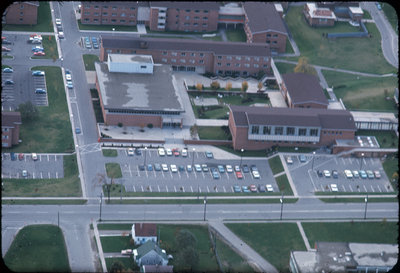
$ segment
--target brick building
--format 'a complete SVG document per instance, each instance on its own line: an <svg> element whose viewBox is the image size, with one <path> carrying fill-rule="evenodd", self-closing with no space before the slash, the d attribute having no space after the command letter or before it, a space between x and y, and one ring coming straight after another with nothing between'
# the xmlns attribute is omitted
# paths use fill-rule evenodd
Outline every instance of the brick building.
<svg viewBox="0 0 400 273"><path fill-rule="evenodd" d="M290 73L281 75L282 79L281 92L288 106L292 108L323 108L327 109L329 104L322 89L316 76L302 73Z"/></svg>
<svg viewBox="0 0 400 273"><path fill-rule="evenodd" d="M1 116L2 140L2 147L10 147L13 145L17 145L19 142L19 137L20 125L22 125L20 112L2 112Z"/></svg>
<svg viewBox="0 0 400 273"><path fill-rule="evenodd" d="M353 118L349 111L341 110L317 109L283 108L254 107L244 106L237 106L229 105L230 111L228 124L232 137L233 149L238 150L242 149L249 150L255 150L266 149L275 146L294 146L313 147L330 146L334 144L336 139L354 139L356 130Z"/></svg>
<svg viewBox="0 0 400 273"><path fill-rule="evenodd" d="M334 26L335 22L337 19L334 12L328 8L326 7L322 7L318 6L314 3L307 3L304 7L303 11L304 17L305 15L306 20L310 26Z"/></svg>
<svg viewBox="0 0 400 273"><path fill-rule="evenodd" d="M284 53L286 50L286 43L288 35L287 31L284 25L283 21L274 4L263 2L244 2L243 7L245 14L245 23L244 28L247 38L247 43L267 43L270 47L272 53Z"/></svg>
<svg viewBox="0 0 400 273"><path fill-rule="evenodd" d="M32 25L36 25L37 23L39 1L27 1L25 2L14 2L9 5L5 10L3 14L5 18L5 24Z"/></svg>
<svg viewBox="0 0 400 273"><path fill-rule="evenodd" d="M174 71L192 71L200 73L207 72L222 75L256 76L261 71L268 74L271 70L271 65L270 50L268 44L253 43L218 42L205 40L177 39L115 36L108 35L101 38L100 55L100 61L106 60L109 53L126 54L138 54L151 55L155 63L171 65Z"/></svg>

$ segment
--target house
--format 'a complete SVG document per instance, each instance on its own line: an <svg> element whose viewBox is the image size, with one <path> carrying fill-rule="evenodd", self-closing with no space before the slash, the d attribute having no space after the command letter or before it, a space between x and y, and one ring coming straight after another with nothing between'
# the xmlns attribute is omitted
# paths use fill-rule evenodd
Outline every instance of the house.
<svg viewBox="0 0 400 273"><path fill-rule="evenodd" d="M397 264L398 250L398 245L384 244L351 243L343 242L316 242L315 250L305 251L291 251L289 266L290 272L295 273L303 273L326 272L338 273L351 272L388 272Z"/></svg>
<svg viewBox="0 0 400 273"><path fill-rule="evenodd" d="M354 139L356 130L353 118L349 111L343 110L335 110L315 108L279 108L240 106L230 105L228 125L232 136L232 143L235 150L245 149L246 150L257 150L270 148L274 146L320 147L333 145L337 139Z"/></svg>
<svg viewBox="0 0 400 273"><path fill-rule="evenodd" d="M306 3L303 10L303 13L306 19L306 20L310 26L318 26L316 27L325 26L334 26L335 22L337 19L334 12L328 8L320 7L316 5L318 4L312 3Z"/></svg>
<svg viewBox="0 0 400 273"><path fill-rule="evenodd" d="M149 265L155 265L166 266L168 263L168 257L165 251L166 250L161 249L155 242L151 241L148 241L142 245L138 248L133 251L135 261L138 266Z"/></svg>
<svg viewBox="0 0 400 273"><path fill-rule="evenodd" d="M281 92L288 106L292 108L323 108L327 109L329 104L317 77L313 75L301 73L291 73L287 74L283 74L282 76Z"/></svg>
<svg viewBox="0 0 400 273"><path fill-rule="evenodd" d="M200 73L211 73L220 75L235 76L256 76L261 72L269 74L271 69L270 46L264 43L219 42L206 40L178 39L166 38L150 38L126 36L120 36L104 35L101 37L100 54L99 61L106 61L109 53L116 54L132 54L151 55L156 64L171 65L173 71L188 71Z"/></svg>
<svg viewBox="0 0 400 273"><path fill-rule="evenodd" d="M21 116L20 112L1 112L1 116L2 140L2 147L6 147L8 148L18 144L19 142L19 138L20 126L22 123Z"/></svg>
<svg viewBox="0 0 400 273"><path fill-rule="evenodd" d="M108 125L139 126L137 127L153 126L158 128L171 127L182 127L182 118L181 113L184 111L181 100L174 86L171 67L166 65L154 65L152 57L147 55L135 55L107 54L108 62L95 63L96 79L95 83L99 94L101 108L105 124Z"/></svg>
<svg viewBox="0 0 400 273"><path fill-rule="evenodd" d="M173 266L171 265L164 265L166 266L158 265L143 265L141 268L140 272L147 273L173 273Z"/></svg>
<svg viewBox="0 0 400 273"><path fill-rule="evenodd" d="M278 12L275 5L273 3L265 2L243 2L243 8L245 12L245 23L244 28L247 38L247 43L265 43L269 45L272 53L284 53L286 50L286 44L288 33L284 24L281 16Z"/></svg>
<svg viewBox="0 0 400 273"><path fill-rule="evenodd" d="M3 14L6 24L27 25L36 25L37 23L39 1L23 1L19 2L14 2L9 5L5 10Z"/></svg>
<svg viewBox="0 0 400 273"><path fill-rule="evenodd" d="M137 245L143 244L149 241L157 242L157 228L156 224L144 223L140 223L138 224L134 224L133 223L131 232L132 234L132 238L134 241L136 246Z"/></svg>

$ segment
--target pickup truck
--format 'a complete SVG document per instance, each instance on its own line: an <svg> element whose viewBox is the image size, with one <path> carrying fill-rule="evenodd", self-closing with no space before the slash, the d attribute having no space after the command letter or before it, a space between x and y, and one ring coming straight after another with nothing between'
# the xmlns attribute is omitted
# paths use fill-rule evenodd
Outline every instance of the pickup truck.
<svg viewBox="0 0 400 273"><path fill-rule="evenodd" d="M127 249L125 250L121 250L121 254L124 255L128 255L132 254L132 249Z"/></svg>

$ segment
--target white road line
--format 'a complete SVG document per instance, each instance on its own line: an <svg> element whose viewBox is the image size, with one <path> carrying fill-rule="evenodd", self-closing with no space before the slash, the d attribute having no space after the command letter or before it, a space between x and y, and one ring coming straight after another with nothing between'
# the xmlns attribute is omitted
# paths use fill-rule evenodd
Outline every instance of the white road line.
<svg viewBox="0 0 400 273"><path fill-rule="evenodd" d="M367 189L365 185L363 185L363 186L365 190L366 193L367 191Z"/></svg>
<svg viewBox="0 0 400 273"><path fill-rule="evenodd" d="M198 191L199 189L199 193L201 193L201 188L199 186Z"/></svg>
<svg viewBox="0 0 400 273"><path fill-rule="evenodd" d="M151 185L149 186L150 192L152 192L152 190Z"/></svg>
<svg viewBox="0 0 400 273"><path fill-rule="evenodd" d="M35 172L33 172L32 175L33 179L35 179Z"/></svg>
<svg viewBox="0 0 400 273"><path fill-rule="evenodd" d="M136 189L134 185L133 184L133 189L135 193L136 191Z"/></svg>
<svg viewBox="0 0 400 273"><path fill-rule="evenodd" d="M165 178L164 171L162 171L162 175L164 179Z"/></svg>
<svg viewBox="0 0 400 273"><path fill-rule="evenodd" d="M128 164L129 174L130 172L130 177L132 177L132 172L130 166L130 164Z"/></svg>
<svg viewBox="0 0 400 273"><path fill-rule="evenodd" d="M39 161L41 161L41 155L39 155Z"/></svg>
<svg viewBox="0 0 400 273"><path fill-rule="evenodd" d="M353 191L353 190L350 184L349 186L352 193Z"/></svg>
<svg viewBox="0 0 400 273"><path fill-rule="evenodd" d="M47 155L47 159L49 162L49 155Z"/></svg>
<svg viewBox="0 0 400 273"><path fill-rule="evenodd" d="M182 192L185 192L184 187L185 186L180 187L182 188Z"/></svg>
<svg viewBox="0 0 400 273"><path fill-rule="evenodd" d="M146 178L148 178L148 174L146 166L145 167Z"/></svg>
<svg viewBox="0 0 400 273"><path fill-rule="evenodd" d="M322 192L325 192L325 190L322 184L320 184Z"/></svg>
<svg viewBox="0 0 400 273"><path fill-rule="evenodd" d="M389 192L388 186L387 188L385 185L384 189L385 187L386 192Z"/></svg>
<svg viewBox="0 0 400 273"><path fill-rule="evenodd" d="M379 185L377 186L380 192L382 192L382 191Z"/></svg>
<svg viewBox="0 0 400 273"><path fill-rule="evenodd" d="M191 185L190 188L192 193L193 193L193 189Z"/></svg>
<svg viewBox="0 0 400 273"><path fill-rule="evenodd" d="M56 172L56 177L58 180L58 172Z"/></svg>
<svg viewBox="0 0 400 273"><path fill-rule="evenodd" d="M55 155L55 163L57 160L57 155Z"/></svg>
<svg viewBox="0 0 400 273"><path fill-rule="evenodd" d="M149 150L149 157L151 157L151 152Z"/></svg>
<svg viewBox="0 0 400 273"><path fill-rule="evenodd" d="M160 188L158 184L157 186L158 188L158 192L160 192Z"/></svg>
<svg viewBox="0 0 400 273"><path fill-rule="evenodd" d="M168 192L168 187L166 185L166 191L168 194L169 190Z"/></svg>
<svg viewBox="0 0 400 273"><path fill-rule="evenodd" d="M196 180L197 179L197 175L195 170L193 170L193 172L195 176Z"/></svg>
<svg viewBox="0 0 400 273"><path fill-rule="evenodd" d="M231 179L230 178L227 172L225 173L227 177L227 179Z"/></svg>
<svg viewBox="0 0 400 273"><path fill-rule="evenodd" d="M218 189L216 185L215 190L215 192L218 192Z"/></svg>
<svg viewBox="0 0 400 273"><path fill-rule="evenodd" d="M187 176L188 179L189 177L189 175L187 171L185 171L185 172Z"/></svg>
<svg viewBox="0 0 400 273"><path fill-rule="evenodd" d="M141 184L141 189L143 193L144 191L143 186Z"/></svg>
<svg viewBox="0 0 400 273"><path fill-rule="evenodd" d="M204 172L202 172L203 178L205 178Z"/></svg>
<svg viewBox="0 0 400 273"><path fill-rule="evenodd" d="M174 184L174 191L177 192L176 190L176 186Z"/></svg>
<svg viewBox="0 0 400 273"><path fill-rule="evenodd" d="M48 173L48 178L50 179L51 178L50 173L49 171Z"/></svg>
<svg viewBox="0 0 400 273"><path fill-rule="evenodd" d="M207 186L207 192L210 192L208 185Z"/></svg>
<svg viewBox="0 0 400 273"><path fill-rule="evenodd" d="M344 193L346 191L345 187L346 186L342 185Z"/></svg>
<svg viewBox="0 0 400 273"><path fill-rule="evenodd" d="M171 177L172 179L173 177L172 172L169 172Z"/></svg>
<svg viewBox="0 0 400 273"><path fill-rule="evenodd" d="M137 165L137 173L140 178L140 176L139 165L138 167Z"/></svg>
<svg viewBox="0 0 400 273"><path fill-rule="evenodd" d="M370 185L373 193L374 191L375 193L375 191L372 185Z"/></svg>
<svg viewBox="0 0 400 273"><path fill-rule="evenodd" d="M43 174L44 173L40 172L41 179L43 179Z"/></svg>
<svg viewBox="0 0 400 273"><path fill-rule="evenodd" d="M223 187L224 193L226 193L226 190L224 186Z"/></svg>
<svg viewBox="0 0 400 273"><path fill-rule="evenodd" d="M178 172L178 175L180 179L181 177L180 172Z"/></svg>

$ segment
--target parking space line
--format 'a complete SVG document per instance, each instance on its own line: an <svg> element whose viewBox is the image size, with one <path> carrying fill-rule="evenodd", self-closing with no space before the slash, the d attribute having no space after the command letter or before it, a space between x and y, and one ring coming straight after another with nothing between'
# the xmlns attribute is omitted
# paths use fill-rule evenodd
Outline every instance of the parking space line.
<svg viewBox="0 0 400 273"><path fill-rule="evenodd" d="M148 173L146 167L145 168L146 178L148 178Z"/></svg>
<svg viewBox="0 0 400 273"><path fill-rule="evenodd" d="M345 187L346 186L342 185L344 193L346 191Z"/></svg>
<svg viewBox="0 0 400 273"><path fill-rule="evenodd" d="M363 185L363 186L365 190L366 193L367 191L367 189L365 185Z"/></svg>
<svg viewBox="0 0 400 273"><path fill-rule="evenodd" d="M377 185L378 188L381 193L382 191L379 185Z"/></svg>
<svg viewBox="0 0 400 273"><path fill-rule="evenodd" d="M333 157L334 160L336 165L338 164L337 159L336 161L336 157Z"/></svg>
<svg viewBox="0 0 400 273"><path fill-rule="evenodd" d="M135 193L136 191L136 189L134 185L133 184L133 189Z"/></svg>
<svg viewBox="0 0 400 273"><path fill-rule="evenodd" d="M143 193L144 191L143 186L141 184L141 189Z"/></svg>
<svg viewBox="0 0 400 273"><path fill-rule="evenodd" d="M178 175L180 179L181 177L180 172L178 172Z"/></svg>
<svg viewBox="0 0 400 273"><path fill-rule="evenodd" d="M208 185L207 186L207 192L210 192Z"/></svg>
<svg viewBox="0 0 400 273"><path fill-rule="evenodd" d="M195 176L196 179L197 177L197 175L195 170L193 170L193 172Z"/></svg>
<svg viewBox="0 0 400 273"><path fill-rule="evenodd" d="M43 179L43 174L44 173L40 172L41 179Z"/></svg>
<svg viewBox="0 0 400 273"><path fill-rule="evenodd" d="M49 171L48 173L48 178L50 179L51 178L50 173Z"/></svg>
<svg viewBox="0 0 400 273"><path fill-rule="evenodd" d="M168 194L169 190L168 192L168 187L166 185L166 191Z"/></svg>
<svg viewBox="0 0 400 273"><path fill-rule="evenodd" d="M128 164L128 168L130 175L131 178L132 176L132 172L130 166L130 164Z"/></svg>
<svg viewBox="0 0 400 273"><path fill-rule="evenodd" d="M215 192L218 192L218 188L219 187L215 186Z"/></svg>
<svg viewBox="0 0 400 273"><path fill-rule="evenodd" d="M349 158L349 163L352 164L352 160L349 156L348 160Z"/></svg>
<svg viewBox="0 0 400 273"><path fill-rule="evenodd" d="M191 185L190 188L192 193L193 193L193 189Z"/></svg>
<svg viewBox="0 0 400 273"><path fill-rule="evenodd" d="M187 176L188 179L189 177L189 175L187 171L185 171L185 172Z"/></svg>
<svg viewBox="0 0 400 273"><path fill-rule="evenodd" d="M320 184L322 192L325 192L325 190L322 184Z"/></svg>
<svg viewBox="0 0 400 273"><path fill-rule="evenodd" d="M158 184L157 186L158 190L158 192L160 192L160 188Z"/></svg>
<svg viewBox="0 0 400 273"><path fill-rule="evenodd" d="M164 175L164 171L162 171L162 173L163 179L165 176Z"/></svg>
<svg viewBox="0 0 400 273"><path fill-rule="evenodd" d="M149 156L151 159L151 151L149 151Z"/></svg>
<svg viewBox="0 0 400 273"><path fill-rule="evenodd" d="M227 179L230 179L228 173L226 171L225 175L226 173Z"/></svg>
<svg viewBox="0 0 400 273"><path fill-rule="evenodd" d="M199 194L200 193L202 192L200 187L198 187Z"/></svg>
<svg viewBox="0 0 400 273"><path fill-rule="evenodd" d="M372 185L370 185L373 193L374 191L375 193L375 191Z"/></svg>
<svg viewBox="0 0 400 273"><path fill-rule="evenodd" d="M35 172L32 173L33 179L35 179Z"/></svg>
<svg viewBox="0 0 400 273"><path fill-rule="evenodd" d="M47 159L49 162L49 155L47 155Z"/></svg>
<svg viewBox="0 0 400 273"><path fill-rule="evenodd" d="M346 163L344 159L344 158L341 157L341 159L343 163L344 166Z"/></svg>
<svg viewBox="0 0 400 273"><path fill-rule="evenodd" d="M41 155L39 155L39 161L41 161Z"/></svg>
<svg viewBox="0 0 400 273"><path fill-rule="evenodd" d="M171 177L172 179L173 177L172 172L169 172Z"/></svg>
<svg viewBox="0 0 400 273"><path fill-rule="evenodd" d="M352 193L353 191L353 190L350 184L349 186Z"/></svg>
<svg viewBox="0 0 400 273"><path fill-rule="evenodd" d="M149 186L150 192L152 192L152 190L151 185Z"/></svg>
<svg viewBox="0 0 400 273"><path fill-rule="evenodd" d="M389 191L388 187L385 186L384 189L387 191L385 192L389 192Z"/></svg>
<svg viewBox="0 0 400 273"><path fill-rule="evenodd" d="M224 193L226 193L226 190L224 186L223 187Z"/></svg>
<svg viewBox="0 0 400 273"><path fill-rule="evenodd" d="M58 172L56 172L56 177L58 180Z"/></svg>
<svg viewBox="0 0 400 273"><path fill-rule="evenodd" d="M177 192L176 190L176 186L174 184L174 191Z"/></svg>

